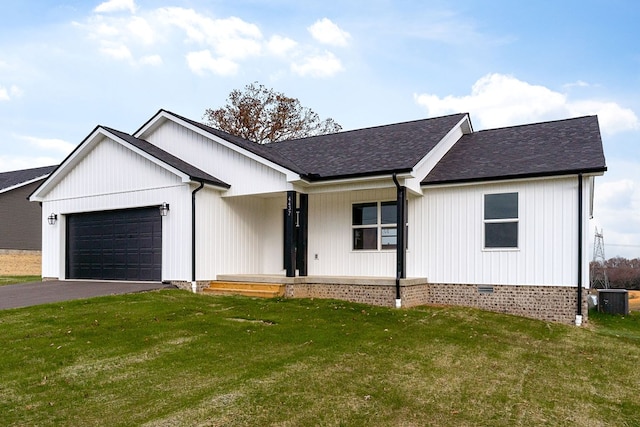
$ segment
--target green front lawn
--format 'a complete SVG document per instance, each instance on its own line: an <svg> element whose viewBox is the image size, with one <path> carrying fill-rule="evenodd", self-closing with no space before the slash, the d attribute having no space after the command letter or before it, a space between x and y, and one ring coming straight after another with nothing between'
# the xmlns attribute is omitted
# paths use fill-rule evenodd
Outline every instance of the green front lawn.
<svg viewBox="0 0 640 427"><path fill-rule="evenodd" d="M247 298L203 296L177 290L162 291L96 298L0 312L0 425L165 426L171 425L278 426L338 425L353 426L520 426L543 425L553 426L640 425L640 321L636 314L627 317L595 316L588 327L579 328L464 308L426 308L399 310L325 300L260 300Z"/></svg>
<svg viewBox="0 0 640 427"><path fill-rule="evenodd" d="M19 284L19 283L36 282L41 281L41 276L0 276L0 286L4 285Z"/></svg>

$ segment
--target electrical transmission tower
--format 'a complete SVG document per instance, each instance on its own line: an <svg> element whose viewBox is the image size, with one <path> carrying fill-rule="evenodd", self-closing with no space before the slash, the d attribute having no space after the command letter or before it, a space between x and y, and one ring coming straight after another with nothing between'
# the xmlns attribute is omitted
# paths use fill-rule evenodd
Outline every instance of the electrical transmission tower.
<svg viewBox="0 0 640 427"><path fill-rule="evenodd" d="M590 268L590 287L600 289L609 289L609 283L605 261L603 230L599 232L598 231L596 226L595 232L593 258Z"/></svg>

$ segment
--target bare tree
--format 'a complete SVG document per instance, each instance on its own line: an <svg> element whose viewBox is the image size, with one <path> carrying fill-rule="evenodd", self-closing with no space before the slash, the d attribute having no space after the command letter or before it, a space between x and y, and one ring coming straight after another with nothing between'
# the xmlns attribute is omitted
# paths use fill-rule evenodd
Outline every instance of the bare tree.
<svg viewBox="0 0 640 427"><path fill-rule="evenodd" d="M207 124L226 132L260 144L338 132L343 128L331 118L323 120L312 110L301 105L298 99L286 96L255 82L245 86L244 92L236 89L231 92L224 107L217 109L207 109L203 117Z"/></svg>

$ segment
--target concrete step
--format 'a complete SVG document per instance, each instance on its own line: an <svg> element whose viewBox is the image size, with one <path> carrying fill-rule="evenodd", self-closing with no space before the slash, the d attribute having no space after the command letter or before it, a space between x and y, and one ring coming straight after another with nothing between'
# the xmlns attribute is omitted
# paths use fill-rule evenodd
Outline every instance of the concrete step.
<svg viewBox="0 0 640 427"><path fill-rule="evenodd" d="M263 283L242 282L212 281L207 288L203 288L203 293L209 294L226 295L239 295L264 298L274 298L284 296L285 290L285 284Z"/></svg>

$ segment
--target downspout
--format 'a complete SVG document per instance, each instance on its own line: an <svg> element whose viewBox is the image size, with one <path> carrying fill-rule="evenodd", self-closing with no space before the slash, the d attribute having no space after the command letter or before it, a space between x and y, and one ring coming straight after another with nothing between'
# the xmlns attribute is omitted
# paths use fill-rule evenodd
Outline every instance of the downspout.
<svg viewBox="0 0 640 427"><path fill-rule="evenodd" d="M406 204L406 191L405 187L401 186L397 178L397 173L393 172L392 178L397 190L397 231L396 254L396 272L395 285L396 293L395 304L396 308L401 308L401 297L400 280L406 277L405 269L406 269L405 249L406 245L405 243L406 239L405 233L406 227L406 212L405 208Z"/></svg>
<svg viewBox="0 0 640 427"><path fill-rule="evenodd" d="M192 191L192 207L191 205L192 213L192 264L192 281L191 285L193 294L197 292L196 271L196 193L202 189L204 185L204 181L200 181L200 185Z"/></svg>
<svg viewBox="0 0 640 427"><path fill-rule="evenodd" d="M583 261L582 257L583 239L583 176L581 172L578 175L578 258L578 271L577 278L578 282L577 297L577 311L575 321L575 326L581 326L582 322L582 290L583 272L582 265Z"/></svg>

